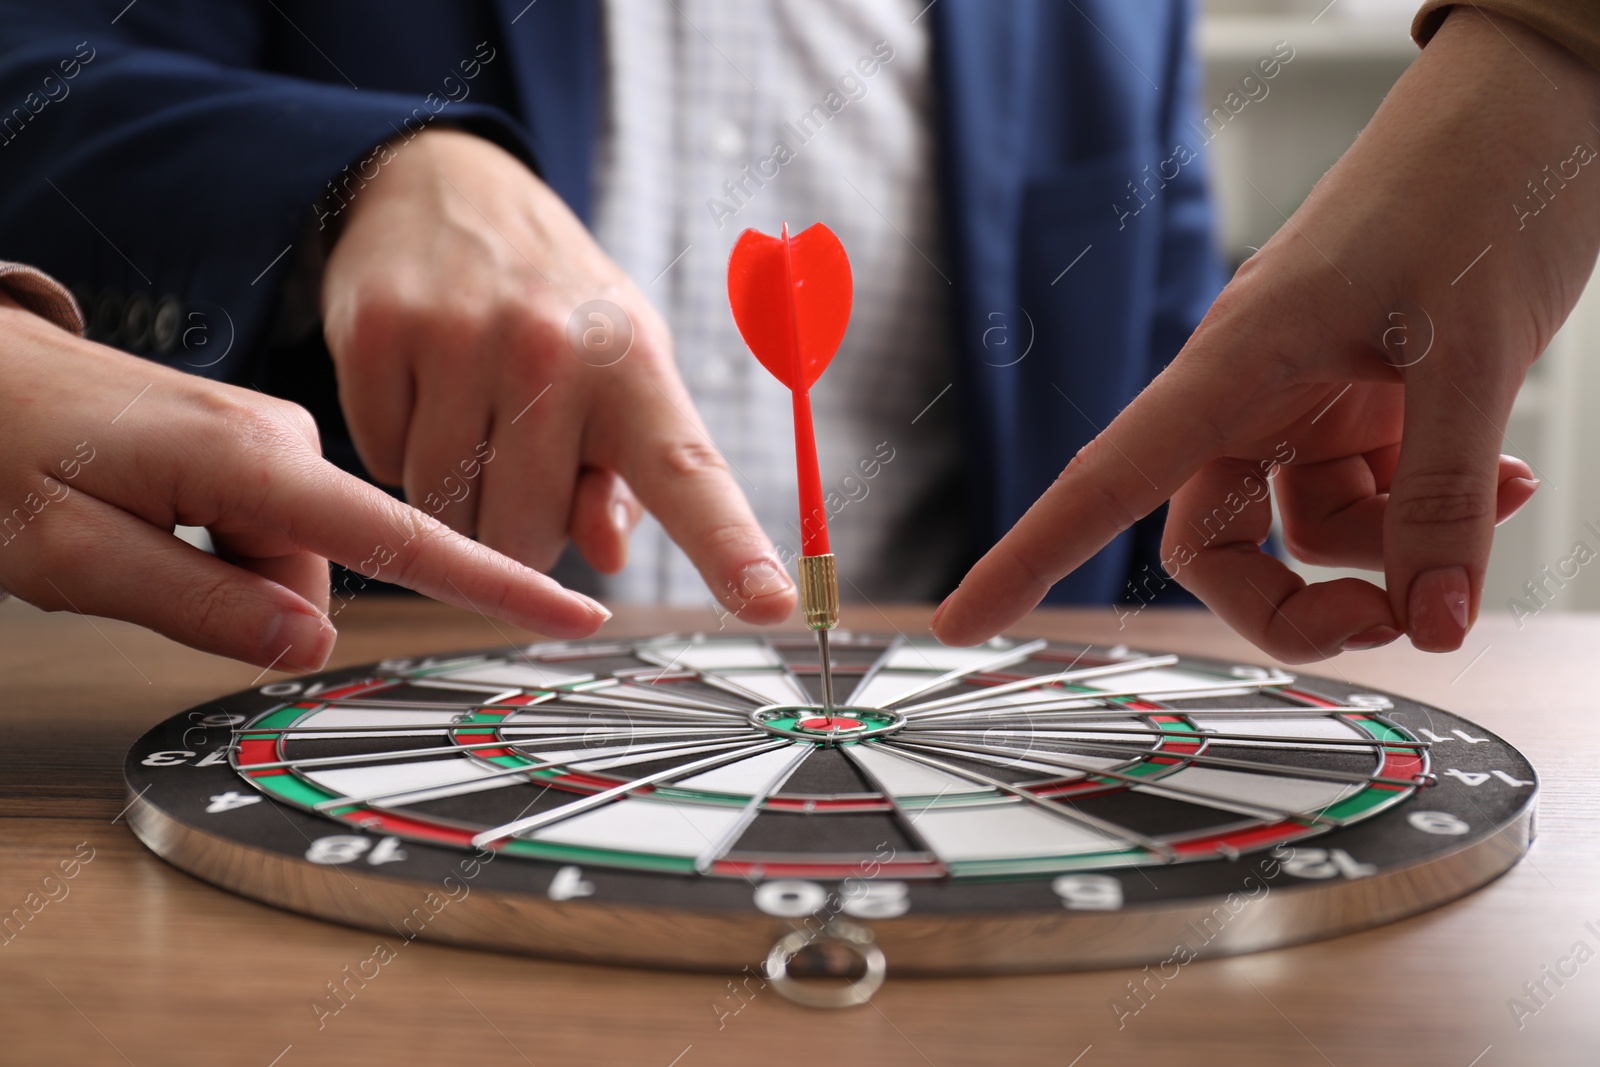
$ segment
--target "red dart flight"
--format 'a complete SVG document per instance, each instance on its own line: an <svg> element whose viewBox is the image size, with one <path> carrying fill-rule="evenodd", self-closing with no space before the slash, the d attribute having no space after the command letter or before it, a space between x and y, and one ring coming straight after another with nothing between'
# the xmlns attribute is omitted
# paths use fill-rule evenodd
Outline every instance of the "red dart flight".
<svg viewBox="0 0 1600 1067"><path fill-rule="evenodd" d="M818 632L823 656L825 704L830 711L833 705L826 632L838 622L837 578L827 532L827 517L819 470L809 392L831 361L846 331L852 303L853 284L847 255L836 234L820 223L790 237L786 224L777 238L747 228L731 252L728 270L728 294L734 318L743 339L764 367L792 391L802 541L801 598L808 626Z"/></svg>

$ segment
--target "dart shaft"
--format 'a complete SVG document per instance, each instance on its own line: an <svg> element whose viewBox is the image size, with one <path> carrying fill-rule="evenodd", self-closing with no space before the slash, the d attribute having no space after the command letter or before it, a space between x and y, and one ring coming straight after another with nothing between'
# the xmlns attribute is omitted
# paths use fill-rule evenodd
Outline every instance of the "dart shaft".
<svg viewBox="0 0 1600 1067"><path fill-rule="evenodd" d="M830 634L828 629L818 629L817 633L820 661L824 708L824 715L830 719L836 706L831 666Z"/></svg>
<svg viewBox="0 0 1600 1067"><path fill-rule="evenodd" d="M798 493L799 497L802 545L802 557L831 557L815 436L808 389L795 387L792 392Z"/></svg>

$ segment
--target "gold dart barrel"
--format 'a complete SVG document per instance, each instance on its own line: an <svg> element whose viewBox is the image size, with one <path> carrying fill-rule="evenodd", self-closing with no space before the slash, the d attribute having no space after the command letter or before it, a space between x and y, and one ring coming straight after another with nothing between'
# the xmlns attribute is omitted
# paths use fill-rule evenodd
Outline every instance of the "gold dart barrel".
<svg viewBox="0 0 1600 1067"><path fill-rule="evenodd" d="M802 556L799 561L800 598L806 624L812 630L828 630L837 626L839 619L839 596L834 554L829 553L815 556Z"/></svg>

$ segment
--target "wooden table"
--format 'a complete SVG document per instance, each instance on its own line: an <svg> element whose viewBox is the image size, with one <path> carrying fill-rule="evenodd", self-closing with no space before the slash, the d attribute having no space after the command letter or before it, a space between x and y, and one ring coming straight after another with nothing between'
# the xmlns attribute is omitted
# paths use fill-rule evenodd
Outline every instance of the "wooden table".
<svg viewBox="0 0 1600 1067"><path fill-rule="evenodd" d="M718 1027L725 978L549 962L414 943L319 1030L311 1003L342 970L372 956L377 935L289 914L227 894L175 870L145 850L117 817L125 802L121 765L127 746L154 721L252 682L257 670L182 648L131 626L67 615L50 616L13 601L0 607L0 666L7 691L0 717L0 916L21 905L62 862L93 853L70 881L50 881L52 900L0 946L0 1063L11 1064L498 1064L673 1065L825 1063L954 1067L995 1063L1295 1065L1439 1064L1453 1067L1600 1063L1600 736L1594 721L1600 615L1485 619L1459 654L1430 657L1403 645L1341 658L1319 672L1402 693L1464 713L1522 748L1542 774L1538 840L1529 859L1477 894L1408 921L1322 943L1188 966L1119 1030L1110 1002L1137 971L951 980L891 979L870 1007L825 1014L792 1006L768 990ZM335 665L525 639L480 617L420 601L370 597L343 613ZM1203 613L1144 611L1119 632L1110 611L1039 612L1016 632L1262 662L1254 650ZM622 612L606 629L617 635L715 627L710 612ZM1569 973L1519 1029L1507 1004L1563 958ZM919 631L927 611L854 609L849 621L859 629Z"/></svg>

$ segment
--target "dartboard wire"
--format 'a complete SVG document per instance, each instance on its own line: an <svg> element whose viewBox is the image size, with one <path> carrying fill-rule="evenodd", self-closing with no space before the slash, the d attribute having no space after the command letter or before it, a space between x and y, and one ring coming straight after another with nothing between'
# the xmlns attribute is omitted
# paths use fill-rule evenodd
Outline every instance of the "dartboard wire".
<svg viewBox="0 0 1600 1067"><path fill-rule="evenodd" d="M1056 727L1048 725L1029 730L1030 734L1059 735L1063 738L1071 738L1083 733L1133 735L1178 739L1198 739L1258 742L1275 750L1311 750L1328 747L1397 748L1424 750L1432 743L1420 741L1387 741L1374 738L1326 738L1264 735L1197 729L1191 730L1109 726L1101 726L1088 723L1081 725ZM990 730L980 729L978 725L946 725L916 726L914 733L956 733L985 734L994 728L1011 729L1006 723L989 724ZM1030 726L1035 725L1025 720L1016 720Z"/></svg>
<svg viewBox="0 0 1600 1067"><path fill-rule="evenodd" d="M909 647L908 639L901 633L887 641L879 655L858 680L845 702L846 707L854 706L860 699L870 682L883 670L885 666L902 648Z"/></svg>
<svg viewBox="0 0 1600 1067"><path fill-rule="evenodd" d="M1014 646L978 663L944 672L939 675L885 703L884 708L892 708L918 696L949 686L971 675L999 669L1016 663L1047 647L1048 641L1036 640Z"/></svg>
<svg viewBox="0 0 1600 1067"><path fill-rule="evenodd" d="M930 766L960 778L971 780L1016 797L1062 819L1128 845L1137 846L1169 860L1176 859L1176 851L1169 846L1143 834L1120 826L1110 821L1078 810L1069 804L1036 795L1022 788L985 774L957 767L940 760L903 749L909 743L919 748L936 746L899 741L882 748L888 754Z"/></svg>
<svg viewBox="0 0 1600 1067"><path fill-rule="evenodd" d="M591 715L596 716L607 714L622 718L653 718L665 721L719 721L723 722L742 721L748 716L748 710L737 712L710 709L674 708L663 706L650 706L609 703L603 699L572 699L565 697L550 705L541 705L536 715Z"/></svg>
<svg viewBox="0 0 1600 1067"><path fill-rule="evenodd" d="M1083 753L1031 746L943 738L919 739L916 734L908 732L896 736L894 743L917 745L954 752L958 749L984 753L996 757L987 761L1014 768L1019 761L1029 761L1061 769L1071 770L1090 777L1102 770L1048 758L1054 756L1070 760L1075 758L1098 760L1104 758ZM1149 757L1164 755L1174 760L1188 760L1192 754L1176 752L1163 753L1160 748L1146 746L1130 750L1112 750L1116 760L1124 768L1139 766ZM1128 775L1143 782L1156 779ZM1175 764L1169 774L1182 768Z"/></svg>
<svg viewBox="0 0 1600 1067"><path fill-rule="evenodd" d="M678 662L693 644L687 641L667 665L659 670L655 679L650 684L655 684L670 672L676 669ZM632 656L636 659L644 660L650 662L641 652L643 645L639 642L633 642L627 646L627 654Z"/></svg>
<svg viewBox="0 0 1600 1067"><path fill-rule="evenodd" d="M704 874L736 844L739 838L759 814L762 806L771 795L776 793L818 746L809 742L794 742L801 749L759 790L754 792L750 799L741 810L737 819L715 842L708 841L707 846L696 859L694 865L697 872ZM691 821L691 826L698 830Z"/></svg>
<svg viewBox="0 0 1600 1067"><path fill-rule="evenodd" d="M517 743L532 743L544 737L559 737L580 727L600 735L622 737L647 731L666 736L687 734L748 732L747 728L735 723L721 724L710 723L702 724L652 721L591 723L562 721L547 723L531 722L500 725L497 736L520 739Z"/></svg>
<svg viewBox="0 0 1600 1067"><path fill-rule="evenodd" d="M621 690L626 686L644 689L640 684L607 678L608 685L591 684L574 687L563 694L565 699L578 703L610 702L616 705L668 711L699 711L705 713L718 712L736 714L747 711L749 704L740 705L718 699L702 692L689 696L664 691L645 696Z"/></svg>
<svg viewBox="0 0 1600 1067"><path fill-rule="evenodd" d="M935 858L942 874L949 870L949 862L915 826L916 817L928 808L922 808L914 815L907 811L898 798L882 779L860 758L856 746L842 744L841 749L871 786L875 787L888 803L895 818L902 826L902 830L915 847ZM935 798L930 807L948 790L948 784Z"/></svg>
<svg viewBox="0 0 1600 1067"><path fill-rule="evenodd" d="M772 703L767 698L720 675L716 669L689 666L677 668L690 673L703 683L735 696L748 700L757 708ZM778 666L752 667L751 671L769 671L775 673L781 672L792 680L793 676L787 665L763 636L762 644L778 662ZM635 654L649 662L653 662L648 654L641 650ZM802 686L797 692L803 697L807 692Z"/></svg>
<svg viewBox="0 0 1600 1067"><path fill-rule="evenodd" d="M555 703L559 706L599 707L632 713L637 712L694 717L712 716L741 717L748 714L750 703L734 704L704 694L682 695L664 692L647 696L615 690L585 688L565 691L559 694Z"/></svg>
<svg viewBox="0 0 1600 1067"><path fill-rule="evenodd" d="M758 706L768 702L740 687L730 689L719 680L710 679L702 670L691 666L679 668L679 662L687 651L700 642L695 637L685 638L670 635L647 642L628 645L628 653L635 658L650 664L656 669L652 678L645 682L645 675L631 672L624 677L613 676L613 680L646 688L659 685L676 671L688 674L709 685L747 700L754 700ZM707 698L702 694L690 697L663 691L657 695L661 701L697 705L708 704L718 709L744 714L746 709ZM649 645L664 644L680 640L684 642L678 652L665 664L661 663L661 656L651 653ZM643 699L629 696L627 700L639 700Z"/></svg>
<svg viewBox="0 0 1600 1067"><path fill-rule="evenodd" d="M429 710L433 712L456 712L446 723L381 723L369 726L313 726L301 725L279 726L233 726L234 741L244 734L287 734L310 733L349 734L420 733L447 731L465 726L495 725L472 720L472 715L482 712L505 712L511 716L539 706L539 715L548 715L557 707L564 707L575 721L582 715L594 715L589 704L570 705L557 704L548 706L540 704L484 704L480 712L458 711L454 704L432 704L408 710ZM604 707L619 716L613 720L586 719L597 725L629 725L639 720L655 720L661 723L721 723L727 727L746 720L747 716L721 712L687 713ZM293 709L294 704L283 704L259 715L261 719L286 709ZM311 706L301 720L323 710ZM394 709L359 709L374 712ZM530 718L530 723L536 723L539 718Z"/></svg>
<svg viewBox="0 0 1600 1067"><path fill-rule="evenodd" d="M691 697L665 692L654 694L648 699L628 693L608 692L623 686L637 684L614 679L600 679L594 683L581 683L561 692L561 699L577 703L610 702L614 704L667 711L680 710L718 711L737 714L747 713L749 704L742 706L713 699L703 693Z"/></svg>
<svg viewBox="0 0 1600 1067"><path fill-rule="evenodd" d="M1164 791L1214 810L1233 810L1264 821L1292 821L1333 828L1343 824L1324 816L1329 804L1314 812L1299 813L1270 807L1253 802L1222 798L1184 787L1161 783L1161 778L1147 778L1101 768L1087 768L1055 760L1034 757L1036 762L1052 765L1061 769L1076 771L1088 778L1106 777L1121 781L1130 786L1144 786L1153 791ZM976 746L956 745L919 745L915 747L982 760L987 754L976 750ZM990 758L990 762L1003 766L1012 766L1008 762ZM1223 800L1234 806L1230 808L1218 807Z"/></svg>
<svg viewBox="0 0 1600 1067"><path fill-rule="evenodd" d="M370 806L380 802L419 793L428 793L430 801L479 791L485 782L506 778L505 785L517 784L513 779L540 771L561 768L576 768L616 759L611 756L586 757L578 759L545 760L499 771L463 782L443 784L438 786L417 786L358 797L348 796L321 801L313 805L316 810L323 811L346 806ZM675 752L687 754L719 749L754 746L760 743L757 738L742 738L737 740L700 745L671 742L640 746L629 757L646 757L651 760L671 757Z"/></svg>
<svg viewBox="0 0 1600 1067"><path fill-rule="evenodd" d="M642 753L652 760L660 757L642 748L642 736L631 731L617 731L599 739L580 733L569 742L561 736L536 736L511 739L502 731L498 731L502 747L515 750L522 758L550 758L552 746L558 752L574 753L571 743L585 746L568 766L582 765L591 772L602 768L596 764L610 760L639 761L625 759ZM650 737L673 737L674 742L650 742L650 744L672 744L685 745L685 750L719 742L750 741L748 729L725 728L711 729L694 728L654 730ZM467 752L466 757L493 772L506 766L476 752Z"/></svg>
<svg viewBox="0 0 1600 1067"><path fill-rule="evenodd" d="M425 722L412 725L392 724L361 726L321 726L244 728L236 728L233 732L235 743L242 737L253 738L257 735L274 735L280 738L302 733L314 735L321 734L344 735L354 737L378 737L402 734L421 735L447 733L465 726L470 727L474 723L464 722L458 718L447 722Z"/></svg>
<svg viewBox="0 0 1600 1067"><path fill-rule="evenodd" d="M611 754L584 755L566 765L579 768L587 772L602 772L639 763L654 762L662 758L670 758L675 754L636 750L627 752L628 746L623 744L622 751ZM749 745L763 743L764 736L747 736L721 741L710 739L683 740L678 755L688 755L733 747L739 744Z"/></svg>
<svg viewBox="0 0 1600 1067"><path fill-rule="evenodd" d="M763 642L769 653L781 666L783 675L797 694L802 698L800 703L807 704L811 703L809 691L796 674L790 664L782 655L774 644L770 634L763 634ZM763 706L772 702L763 701Z"/></svg>
<svg viewBox="0 0 1600 1067"><path fill-rule="evenodd" d="M1421 781L1383 776L1375 773L1363 775L1358 773L1311 767L1294 767L1262 761L1194 753L1171 753L1172 757L1199 766L1209 766L1269 774L1274 777L1304 778L1324 781L1371 785L1390 785L1405 788L1415 788L1426 783ZM1127 751L1127 747L1110 742L1075 740L1072 747L1110 752L1116 754ZM1162 754L1160 749L1145 749L1145 753L1152 755ZM901 738L916 735L903 732ZM1004 746L993 746L997 751Z"/></svg>
<svg viewBox="0 0 1600 1067"><path fill-rule="evenodd" d="M475 835L471 843L479 847L552 824L623 797L639 789L761 754L794 743L785 738L774 738L768 741L754 742L752 746L730 754L725 753L711 756L672 768L665 769L633 779L606 790L570 802L557 809L521 818Z"/></svg>
<svg viewBox="0 0 1600 1067"><path fill-rule="evenodd" d="M624 719L632 721L651 720L666 723L718 722L726 724L746 721L749 711L740 714L720 711L697 712L690 710L677 710L636 706L616 705L600 702L577 701L570 703L563 701L544 710L545 715L563 715L574 718L584 714L597 718Z"/></svg>
<svg viewBox="0 0 1600 1067"><path fill-rule="evenodd" d="M1032 761L1080 773L1089 778L1106 777L1134 786L1146 786L1152 791L1162 791L1194 798L1204 806L1216 808L1219 801L1223 800L1258 817L1278 820L1307 821L1320 825L1335 826L1342 825L1336 820L1328 818L1321 813L1327 806L1316 813L1296 813L1248 801L1223 798L1186 787L1164 783L1161 777L1149 778L1103 768L1087 767L1063 761L1071 755L1061 754L1054 758L1030 752L1025 757ZM900 740L898 744L957 754L969 753L975 756L993 755L982 746L948 742L934 743ZM1174 754L1173 759L1188 760L1187 755ZM998 765L1009 766L997 759L989 759ZM1015 758L1011 753L1001 752L1000 754ZM910 757L911 753L898 752L896 753ZM1183 768L1178 764L1172 773ZM1018 787L1013 787L1016 791L1025 792Z"/></svg>
<svg viewBox="0 0 1600 1067"><path fill-rule="evenodd" d="M407 686L422 690L426 693L448 693L456 696L477 695L481 703L496 704L512 697L524 694L529 687L508 685L504 683L490 685L438 677L401 675L393 678L378 678L376 684L350 696L358 697L365 693L381 694L395 688ZM554 689L554 685L530 687L536 689ZM380 695L374 703L383 703ZM401 699L400 704L409 703Z"/></svg>
<svg viewBox="0 0 1600 1067"><path fill-rule="evenodd" d="M1178 727L1169 728L1099 724L1041 725L1024 721L1001 723L981 722L931 725L913 724L901 732L906 736L942 735L965 736L997 736L1009 741L1028 739L1059 745L1078 743L1145 748L1144 740L1261 742L1247 746L1278 752L1332 752L1340 749L1379 750L1390 747L1400 747L1415 750L1426 744L1418 742L1389 742L1374 738L1333 738L1278 736ZM1164 713L1141 711L1145 715Z"/></svg>
<svg viewBox="0 0 1600 1067"><path fill-rule="evenodd" d="M960 693L900 708L908 716L987 700L995 697L1051 685L1172 666L1179 661L1176 655L1167 654L1082 668L1071 668ZM890 703L902 703L910 694Z"/></svg>
<svg viewBox="0 0 1600 1067"><path fill-rule="evenodd" d="M665 722L717 722L726 723L743 721L748 715L748 710L740 714L720 711L699 712L689 709L661 709L609 704L584 700L570 703L563 700L549 705L541 705L538 711L514 718L566 718L613 719L635 721L643 719L653 719Z"/></svg>
<svg viewBox="0 0 1600 1067"><path fill-rule="evenodd" d="M1359 707L1328 707L1286 706L1279 708L1221 708L1176 706L1132 709L1125 703L1110 703L1096 707L1081 707L1094 699L1070 699L1061 703L1075 706L1057 707L1054 701L1039 707L1033 704L1005 704L992 709L969 709L958 715L937 715L915 720L920 723L933 719L957 721L966 716L980 717L985 722L1017 721L1022 722L1059 721L1065 723L1087 720L1092 721L1126 715L1166 714L1223 718L1309 718L1314 719L1342 715L1373 715L1372 709ZM1151 699L1146 703L1157 704L1157 700ZM1130 695L1119 695L1125 701Z"/></svg>
<svg viewBox="0 0 1600 1067"><path fill-rule="evenodd" d="M319 738L379 739L384 737L441 735L463 730L480 729L497 725L493 722L455 722L441 724L431 723L412 726L336 726L251 730L239 731L237 735L256 740L255 735L271 735L278 739L293 739L303 734L308 741ZM541 724L546 728L568 729L578 726L591 726L596 729L624 729L644 727L676 727L686 730L697 730L703 727L683 723L646 721L642 722L587 723L575 721L566 724L554 723ZM707 723L702 729L733 729L736 724L729 722L719 724ZM534 729L542 725L536 722L509 726L509 730Z"/></svg>
<svg viewBox="0 0 1600 1067"><path fill-rule="evenodd" d="M755 703L759 707L771 703L766 697L720 675L717 670L743 670L736 667L698 667L692 664L677 668L678 659L699 641L689 640L672 659L675 669L690 673L708 685ZM749 670L769 670L774 673L781 673L794 680L787 663L764 633L757 638L774 661L761 667L749 667ZM642 644L634 648L634 655L651 665L662 660L660 654L651 654ZM805 693L803 686L798 686L798 693Z"/></svg>
<svg viewBox="0 0 1600 1067"><path fill-rule="evenodd" d="M361 700L350 698L337 698L325 700L312 697L282 704L280 708L293 707L300 703L315 704L317 708L308 710L320 710L330 708L381 711L397 711L436 712L445 708L463 713L487 710L499 710L508 707L533 707L555 699L559 694L553 690L535 690L532 694L522 690L511 690L509 695L526 694L532 698L526 704L510 705L495 702L469 703L438 701L395 701Z"/></svg>
<svg viewBox="0 0 1600 1067"><path fill-rule="evenodd" d="M1081 709L1082 704L1102 704L1114 698L1165 700L1202 698L1222 693L1278 687L1289 683L1293 679L1277 678L1255 681L1233 682L1191 686L1180 690L1152 690L1146 687L1117 690L1090 690L1041 696L1028 700L1001 704L1000 708L1010 712ZM963 706L953 707L928 704L902 710L908 720L920 720L978 713L991 709ZM963 699L968 704L1007 694L1009 687L1022 683L1009 683L969 693Z"/></svg>
<svg viewBox="0 0 1600 1067"><path fill-rule="evenodd" d="M335 766L343 764L395 761L424 757L471 752L487 749L520 748L532 749L557 744L586 742L592 740L590 731L585 733L547 736L517 740L503 737L488 741L463 744L454 743L422 748L289 759L236 766L242 773L278 769ZM684 730L617 733L615 740L663 737L683 738ZM749 733L732 727L691 731L695 733Z"/></svg>

